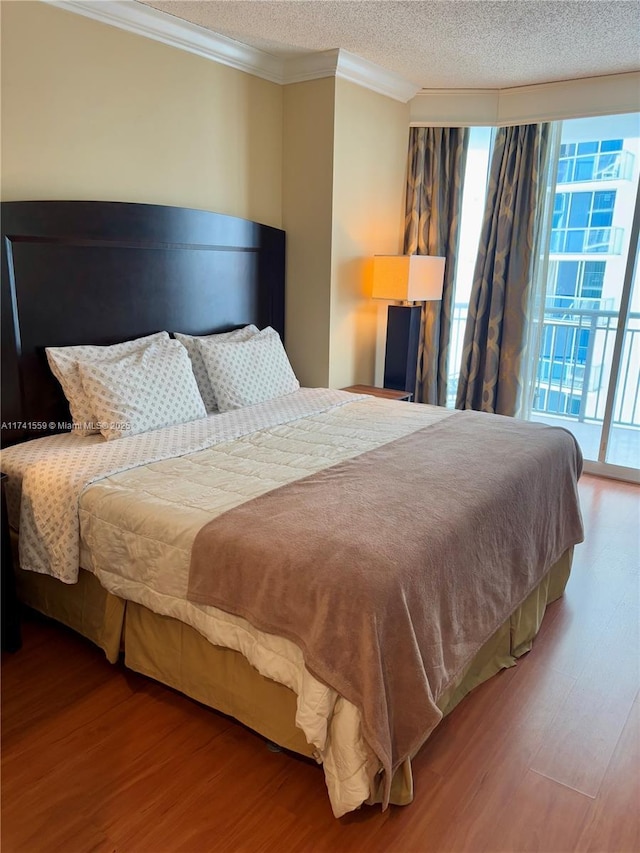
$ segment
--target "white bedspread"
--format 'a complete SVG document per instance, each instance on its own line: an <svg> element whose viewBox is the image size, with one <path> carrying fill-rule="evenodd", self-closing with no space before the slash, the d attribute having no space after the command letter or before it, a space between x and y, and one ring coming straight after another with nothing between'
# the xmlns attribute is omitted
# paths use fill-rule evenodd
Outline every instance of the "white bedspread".
<svg viewBox="0 0 640 853"><path fill-rule="evenodd" d="M46 437L4 449L2 453L2 469L9 477L9 511L14 513L19 500L20 562L23 569L51 575L66 583L75 583L78 577L79 551L78 498L86 486L106 476L151 462L185 455L256 431L268 426L291 421L353 400L353 395L328 389L302 389L297 392L265 403L109 442L99 435L84 437L72 434Z"/></svg>
<svg viewBox="0 0 640 853"><path fill-rule="evenodd" d="M22 482L22 505L20 515L21 562L24 568L51 573L70 583L76 578L79 564L94 572L108 591L191 625L211 642L240 651L259 672L291 688L298 696L296 721L323 764L332 807L337 817L367 800L378 765L361 736L359 710L308 673L299 647L283 638L255 630L246 620L186 600L191 545L198 531L211 518L251 498L407 434L453 414L435 407L400 404L323 389L304 389L279 400L195 422L109 443L94 438L56 437L9 449L3 456L3 469L9 474L13 500Z"/></svg>

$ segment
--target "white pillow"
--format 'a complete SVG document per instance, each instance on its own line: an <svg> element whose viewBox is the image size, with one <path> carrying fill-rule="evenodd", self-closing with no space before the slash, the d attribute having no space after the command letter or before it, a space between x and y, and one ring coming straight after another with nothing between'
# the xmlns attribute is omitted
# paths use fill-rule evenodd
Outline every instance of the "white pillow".
<svg viewBox="0 0 640 853"><path fill-rule="evenodd" d="M169 332L163 331L133 340L109 346L86 345L62 347L47 347L46 354L51 370L60 383L69 405L74 427L78 434L86 435L97 433L97 429L91 426L97 419L83 386L78 367L80 360L86 363L107 362L117 360L124 356L143 349L160 340L169 341Z"/></svg>
<svg viewBox="0 0 640 853"><path fill-rule="evenodd" d="M238 342L247 340L259 331L255 325L248 325L242 328L228 332L202 336L192 336L174 331L175 338L186 348L192 363L192 368L203 400L208 413L218 411L218 406L215 392L212 386L198 346L198 341L217 341Z"/></svg>
<svg viewBox="0 0 640 853"><path fill-rule="evenodd" d="M98 363L80 362L78 366L84 389L96 414L102 434L109 440L206 417L206 411L196 383L186 349L176 340L163 340L115 361Z"/></svg>
<svg viewBox="0 0 640 853"><path fill-rule="evenodd" d="M299 389L300 385L292 369L278 333L268 327L247 340L240 342L226 342L199 340L198 345L213 388L217 398L219 410L223 412L251 405L291 393Z"/></svg>

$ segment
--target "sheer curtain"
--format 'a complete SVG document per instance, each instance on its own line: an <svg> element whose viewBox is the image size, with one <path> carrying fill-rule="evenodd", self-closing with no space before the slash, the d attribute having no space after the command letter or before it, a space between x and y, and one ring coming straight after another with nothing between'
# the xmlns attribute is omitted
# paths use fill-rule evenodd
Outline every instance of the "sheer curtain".
<svg viewBox="0 0 640 853"><path fill-rule="evenodd" d="M521 375L521 389L515 415L524 419L530 418L534 402L542 340L549 268L549 254L560 146L562 131L562 122L554 122L550 124L547 157L543 178L539 210L539 234L533 261L523 351L520 371Z"/></svg>
<svg viewBox="0 0 640 853"><path fill-rule="evenodd" d="M423 303L417 382L415 400L422 402L446 406L450 335L464 174L469 138L469 128L411 128L408 159L404 253L442 256L446 258L445 275L442 302Z"/></svg>
<svg viewBox="0 0 640 853"><path fill-rule="evenodd" d="M541 230L541 217L546 198L548 155L551 125L541 124L499 128L495 137L483 223L469 306L456 404L457 408L478 410L514 416L521 406L523 397L522 364L528 337L533 275Z"/></svg>

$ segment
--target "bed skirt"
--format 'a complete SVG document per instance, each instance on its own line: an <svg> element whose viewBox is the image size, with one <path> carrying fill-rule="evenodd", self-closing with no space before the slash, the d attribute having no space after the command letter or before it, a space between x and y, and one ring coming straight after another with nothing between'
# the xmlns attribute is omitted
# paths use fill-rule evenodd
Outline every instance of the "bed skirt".
<svg viewBox="0 0 640 853"><path fill-rule="evenodd" d="M118 660L122 647L125 622L126 602L106 591L92 574L81 569L77 584L67 585L50 576L20 570L16 570L16 589L19 600L35 610L71 628L101 648L110 662L114 663Z"/></svg>
<svg viewBox="0 0 640 853"><path fill-rule="evenodd" d="M50 577L19 570L17 574L18 596L25 604L77 631L101 648L109 661L115 662L122 650L128 668L159 681L208 706L233 717L276 744L310 758L314 751L295 724L296 696L290 689L259 674L239 652L213 645L191 627L175 619L154 613L141 605L125 601L107 592L90 572L81 571L78 585L65 585ZM440 698L437 704L444 715L450 713L468 692L501 670L513 666L518 658L529 650L540 627L547 605L562 595L569 576L573 553L572 547L558 560L524 602L478 652L467 668ZM390 802L399 805L408 804L414 798L411 768L408 760L394 775ZM368 802L380 801L376 790Z"/></svg>

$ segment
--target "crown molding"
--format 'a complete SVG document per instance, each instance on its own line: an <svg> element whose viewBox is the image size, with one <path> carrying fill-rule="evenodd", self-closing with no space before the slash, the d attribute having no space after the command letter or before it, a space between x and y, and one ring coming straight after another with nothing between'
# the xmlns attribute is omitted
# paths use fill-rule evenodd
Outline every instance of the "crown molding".
<svg viewBox="0 0 640 853"><path fill-rule="evenodd" d="M443 126L507 125L640 112L640 72L624 72L619 74L585 78L580 78L499 89L422 89L411 102L410 111L411 126Z"/></svg>
<svg viewBox="0 0 640 853"><path fill-rule="evenodd" d="M420 87L403 77L359 56L340 49L336 76L372 90L378 93L405 103L415 96Z"/></svg>
<svg viewBox="0 0 640 853"><path fill-rule="evenodd" d="M287 58L284 63L282 79L283 85L336 76L340 51L337 49L319 52L312 52Z"/></svg>
<svg viewBox="0 0 640 853"><path fill-rule="evenodd" d="M334 49L321 52L314 52L287 59L284 66L283 83L288 84L334 76L354 83L391 98L406 103L420 90L418 86L370 61L342 49Z"/></svg>
<svg viewBox="0 0 640 853"><path fill-rule="evenodd" d="M418 92L418 86L376 64L341 49L303 54L295 57L281 58L132 0L42 0L50 5L162 43L282 85L327 77L339 77L405 103Z"/></svg>
<svg viewBox="0 0 640 853"><path fill-rule="evenodd" d="M132 0L42 0L50 5L127 31L197 55L276 83L282 84L283 60L265 52Z"/></svg>

